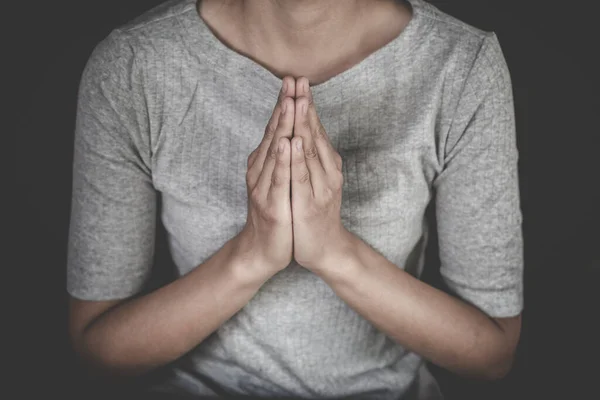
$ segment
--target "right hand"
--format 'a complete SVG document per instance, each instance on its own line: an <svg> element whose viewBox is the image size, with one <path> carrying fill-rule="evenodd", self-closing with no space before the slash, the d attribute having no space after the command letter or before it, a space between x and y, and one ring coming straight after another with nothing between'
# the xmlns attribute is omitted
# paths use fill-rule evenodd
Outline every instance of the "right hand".
<svg viewBox="0 0 600 400"><path fill-rule="evenodd" d="M295 78L285 76L279 96L271 117L266 127L264 136L260 144L248 157L246 178L248 198L248 211L246 224L236 239L234 253L245 260L250 260L252 264L262 272L273 274L283 269L291 262L293 254L293 235L290 193L291 165L291 141L295 115ZM283 145L283 151L278 151L278 144Z"/></svg>

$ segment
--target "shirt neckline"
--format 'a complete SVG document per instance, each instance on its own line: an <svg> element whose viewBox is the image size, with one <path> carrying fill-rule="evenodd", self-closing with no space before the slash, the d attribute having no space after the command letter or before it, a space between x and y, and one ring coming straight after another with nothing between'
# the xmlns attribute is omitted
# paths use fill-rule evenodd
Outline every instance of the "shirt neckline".
<svg viewBox="0 0 600 400"><path fill-rule="evenodd" d="M257 62L225 45L212 31L198 13L198 0L186 0L188 3L182 14L177 15L188 33L183 37L193 49L197 49L203 57L202 62L207 63L224 75L237 79L259 78L269 92L277 93L280 89L282 81L269 70ZM400 34L383 46L373 52L356 64L323 82L316 85L311 85L312 93L317 96L322 93L335 88L360 75L372 65L376 64L391 54L395 57L401 57L408 53L412 44L416 42L415 36L423 18L422 9L422 0L405 0L412 7L412 17Z"/></svg>

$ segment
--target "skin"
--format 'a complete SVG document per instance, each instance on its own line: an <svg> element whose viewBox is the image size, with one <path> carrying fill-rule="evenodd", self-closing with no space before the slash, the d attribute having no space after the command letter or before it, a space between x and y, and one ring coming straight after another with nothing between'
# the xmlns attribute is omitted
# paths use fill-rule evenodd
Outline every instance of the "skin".
<svg viewBox="0 0 600 400"><path fill-rule="evenodd" d="M498 379L506 375L511 367L520 334L521 316L506 318L491 318L475 307L415 278L377 252L360 238L343 227L340 214L343 178L341 157L333 147L318 116L307 78L302 77L296 83L296 114L291 161L292 211L294 242L294 257L298 263L321 277L349 306L399 343L440 366L462 375L487 379Z"/></svg>
<svg viewBox="0 0 600 400"><path fill-rule="evenodd" d="M386 0L222 0L202 0L199 5L199 14L220 40L236 51L249 57L269 70L278 77L291 76L297 77L304 76L314 85L322 82L356 64L376 50L396 38L408 23L411 17L410 10L404 4Z"/></svg>
<svg viewBox="0 0 600 400"><path fill-rule="evenodd" d="M521 317L491 318L476 308L414 278L376 252L366 243L344 228L340 217L342 177L342 160L331 144L318 116L309 85L322 82L353 65L397 36L411 19L408 9L391 1L375 0L271 0L229 1L203 0L198 11L216 35L233 49L252 58L283 79L285 89L279 97L261 143L248 157L247 183L249 208L246 227L208 260L183 277L149 294L132 299L94 302L71 298L69 326L73 344L77 352L100 372L137 375L172 361L189 351L243 307L269 278L289 264L292 257L301 265L319 275L349 306L401 344L437 364L459 374L494 379L504 376L510 369L520 333ZM276 152L278 143L283 145L283 152ZM144 335L128 335L133 331Z"/></svg>
<svg viewBox="0 0 600 400"><path fill-rule="evenodd" d="M281 92L261 143L249 156L246 176L248 196L248 215L246 224L240 233L229 241L206 261L184 276L151 293L130 299L107 301L86 301L71 297L69 311L69 332L74 348L88 366L100 376L110 378L142 374L176 359L188 352L247 304L265 282L292 260L292 225L290 203L290 150L289 145L294 123L294 102L295 86L293 77L283 80L285 90ZM280 137L285 150L279 154L276 150ZM131 336L131 332L144 333Z"/></svg>

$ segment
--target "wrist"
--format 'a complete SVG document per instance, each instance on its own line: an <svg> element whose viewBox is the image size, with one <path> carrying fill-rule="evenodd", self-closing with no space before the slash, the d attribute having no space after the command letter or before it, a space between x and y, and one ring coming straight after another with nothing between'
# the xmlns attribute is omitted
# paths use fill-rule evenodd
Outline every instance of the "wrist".
<svg viewBox="0 0 600 400"><path fill-rule="evenodd" d="M228 254L229 266L234 277L244 283L251 285L261 285L269 279L274 274L265 267L266 263L252 250L248 243L244 241L243 235L239 235L232 239L229 244L230 248Z"/></svg>
<svg viewBox="0 0 600 400"><path fill-rule="evenodd" d="M322 275L334 276L337 274L343 274L345 270L349 268L357 257L357 251L358 245L356 236L351 232L344 228L342 228L336 240L330 245L328 245L328 250L323 257L317 264L314 269L317 274Z"/></svg>

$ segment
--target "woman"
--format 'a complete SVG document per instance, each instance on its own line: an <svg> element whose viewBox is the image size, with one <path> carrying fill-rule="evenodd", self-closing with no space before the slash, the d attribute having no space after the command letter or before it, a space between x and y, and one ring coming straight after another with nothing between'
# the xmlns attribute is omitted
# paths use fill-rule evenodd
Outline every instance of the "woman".
<svg viewBox="0 0 600 400"><path fill-rule="evenodd" d="M157 7L113 31L96 46L83 72L78 99L68 269L71 338L78 353L101 371L134 377L164 366L171 376L152 390L197 395L238 395L316 398L442 398L424 364L424 359L460 374L494 380L509 372L519 336L522 306L522 244L515 129L510 76L497 37L451 17L425 1L303 0L258 1L172 0ZM179 278L151 293L141 294L152 267L157 196L162 196L162 217ZM420 281L428 235L424 209L435 201L442 276L452 293L447 294Z"/></svg>

